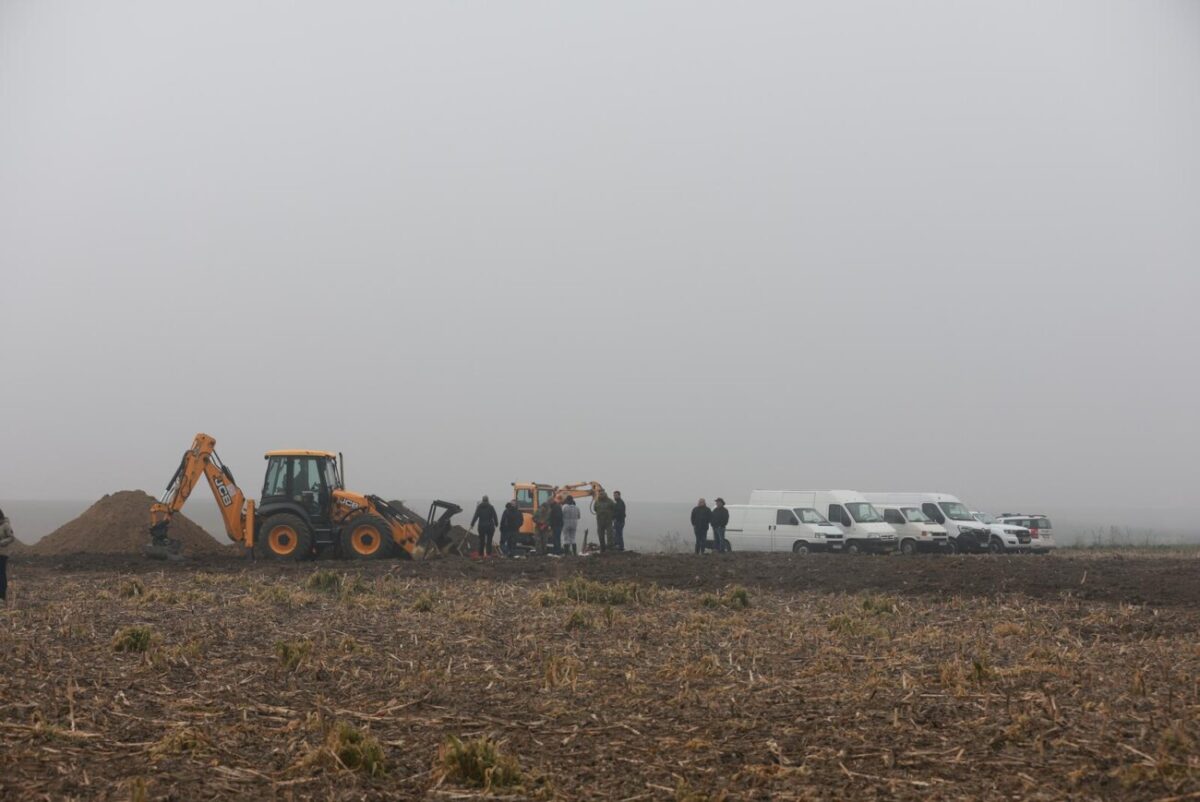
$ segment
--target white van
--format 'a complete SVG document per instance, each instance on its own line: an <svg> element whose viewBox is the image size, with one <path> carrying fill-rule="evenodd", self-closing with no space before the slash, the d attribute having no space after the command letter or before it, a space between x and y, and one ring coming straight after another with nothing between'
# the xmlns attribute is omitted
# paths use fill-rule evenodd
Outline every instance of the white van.
<svg viewBox="0 0 1200 802"><path fill-rule="evenodd" d="M935 522L916 505L878 505L877 508L883 516L884 520L896 530L899 543L899 549L902 554L911 555L920 552L944 553L949 549L948 534L945 527Z"/></svg>
<svg viewBox="0 0 1200 802"><path fill-rule="evenodd" d="M897 539L895 530L883 521L882 515L859 492L848 490L794 491L790 490L756 490L751 493L750 504L815 510L841 529L844 536L844 552L852 554L863 552L888 553L896 549Z"/></svg>
<svg viewBox="0 0 1200 802"><path fill-rule="evenodd" d="M726 538L735 551L790 551L801 555L814 551L842 551L844 538L840 528L831 524L816 510L810 507L728 505L729 520L726 530Z"/></svg>
<svg viewBox="0 0 1200 802"><path fill-rule="evenodd" d="M950 494L930 492L874 492L864 494L872 503L886 506L907 505L917 505L929 517L946 528L951 549L956 553L988 552L991 535L989 529L974 518L967 507L957 498Z"/></svg>

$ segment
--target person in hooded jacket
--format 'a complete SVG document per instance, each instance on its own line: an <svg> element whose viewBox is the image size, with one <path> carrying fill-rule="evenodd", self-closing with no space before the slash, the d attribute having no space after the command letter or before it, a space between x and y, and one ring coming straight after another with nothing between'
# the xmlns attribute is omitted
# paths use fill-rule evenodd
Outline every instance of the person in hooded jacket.
<svg viewBox="0 0 1200 802"><path fill-rule="evenodd" d="M576 540L577 528L581 516L581 512L573 497L567 496L562 507L563 524L562 537L564 554L578 555Z"/></svg>
<svg viewBox="0 0 1200 802"><path fill-rule="evenodd" d="M479 542L480 540L479 552L482 557L493 553L493 547L492 542L498 521L496 510L485 494L477 506L470 525L473 529L478 524Z"/></svg>
<svg viewBox="0 0 1200 802"><path fill-rule="evenodd" d="M509 557L515 556L517 536L523 523L524 516L517 507L516 502L511 500L506 504L499 523L500 537L500 549L502 554Z"/></svg>

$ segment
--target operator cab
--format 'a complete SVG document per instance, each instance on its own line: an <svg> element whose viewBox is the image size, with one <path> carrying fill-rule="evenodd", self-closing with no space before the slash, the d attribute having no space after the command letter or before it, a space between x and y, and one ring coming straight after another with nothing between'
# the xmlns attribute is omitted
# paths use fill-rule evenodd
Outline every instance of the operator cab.
<svg viewBox="0 0 1200 802"><path fill-rule="evenodd" d="M268 463L264 483L260 507L279 505L298 506L304 511L315 528L329 527L333 491L344 488L337 455L329 452L290 450L269 452L264 456Z"/></svg>

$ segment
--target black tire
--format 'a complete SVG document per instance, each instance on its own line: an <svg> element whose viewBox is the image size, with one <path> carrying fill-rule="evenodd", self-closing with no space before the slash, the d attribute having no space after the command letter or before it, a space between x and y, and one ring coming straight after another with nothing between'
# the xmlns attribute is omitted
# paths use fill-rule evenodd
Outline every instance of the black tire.
<svg viewBox="0 0 1200 802"><path fill-rule="evenodd" d="M347 559L362 560L385 559L394 553L394 542L390 525L379 516L368 513L353 517L343 525L340 538L342 556Z"/></svg>
<svg viewBox="0 0 1200 802"><path fill-rule="evenodd" d="M1002 554L1005 552L1005 548L1002 542L997 539L992 539L988 545L988 552L994 554Z"/></svg>
<svg viewBox="0 0 1200 802"><path fill-rule="evenodd" d="M901 542L900 548L900 552L905 555L911 556L917 554L917 545L915 540L910 539L906 539Z"/></svg>
<svg viewBox="0 0 1200 802"><path fill-rule="evenodd" d="M863 552L858 544L851 542L846 545L846 553L850 555L857 555Z"/></svg>
<svg viewBox="0 0 1200 802"><path fill-rule="evenodd" d="M271 560L292 561L306 560L312 556L313 550L314 535L307 523L297 515L286 513L279 513L269 517L262 522L255 537L254 551L258 557Z"/></svg>
<svg viewBox="0 0 1200 802"><path fill-rule="evenodd" d="M811 550L809 544L803 541L798 541L793 544L792 551L796 554L805 556L809 554Z"/></svg>

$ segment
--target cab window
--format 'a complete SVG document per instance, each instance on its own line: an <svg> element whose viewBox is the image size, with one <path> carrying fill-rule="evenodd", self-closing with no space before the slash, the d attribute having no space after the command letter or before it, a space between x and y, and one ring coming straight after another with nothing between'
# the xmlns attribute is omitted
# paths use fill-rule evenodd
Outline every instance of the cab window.
<svg viewBox="0 0 1200 802"><path fill-rule="evenodd" d="M798 525L798 520L792 510L788 509L778 509L776 516L776 525L786 525L791 526Z"/></svg>
<svg viewBox="0 0 1200 802"><path fill-rule="evenodd" d="M525 488L516 489L516 503L519 509L532 509L533 505L533 495L532 490Z"/></svg>
<svg viewBox="0 0 1200 802"><path fill-rule="evenodd" d="M537 492L538 504L539 507L549 502L553 495L553 490L547 489L539 488Z"/></svg>
<svg viewBox="0 0 1200 802"><path fill-rule="evenodd" d="M884 510L884 521L889 524L894 524L903 525L906 521L898 509L889 508Z"/></svg>
<svg viewBox="0 0 1200 802"><path fill-rule="evenodd" d="M262 494L264 498L283 496L287 496L287 458L275 457L269 460Z"/></svg>
<svg viewBox="0 0 1200 802"><path fill-rule="evenodd" d="M849 515L841 505L832 503L829 507L829 519L844 526L851 526Z"/></svg>
<svg viewBox="0 0 1200 802"><path fill-rule="evenodd" d="M940 524L945 522L945 517L942 512L935 503L929 502L922 504L922 510L934 521Z"/></svg>

